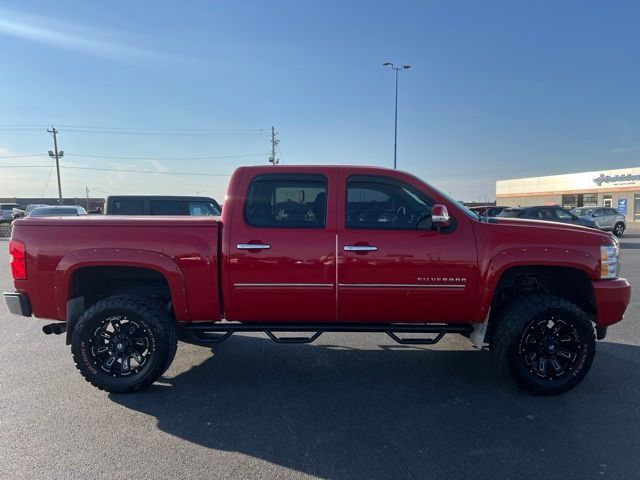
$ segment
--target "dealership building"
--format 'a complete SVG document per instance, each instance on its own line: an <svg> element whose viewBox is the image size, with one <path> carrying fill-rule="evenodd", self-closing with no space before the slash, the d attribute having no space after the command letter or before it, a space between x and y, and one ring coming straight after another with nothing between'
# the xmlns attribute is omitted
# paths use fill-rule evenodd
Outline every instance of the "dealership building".
<svg viewBox="0 0 640 480"><path fill-rule="evenodd" d="M616 208L621 214L625 215L627 221L640 221L640 167L611 170L606 170L559 175L502 180L496 181L496 201L497 205L518 206L549 205L559 205L568 209L583 206L602 206Z"/></svg>

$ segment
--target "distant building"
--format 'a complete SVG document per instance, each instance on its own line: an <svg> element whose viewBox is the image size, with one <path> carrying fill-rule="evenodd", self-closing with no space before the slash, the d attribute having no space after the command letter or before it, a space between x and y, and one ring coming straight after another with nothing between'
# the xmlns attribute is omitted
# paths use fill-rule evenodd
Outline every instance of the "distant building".
<svg viewBox="0 0 640 480"><path fill-rule="evenodd" d="M501 205L518 206L547 205L559 205L568 209L584 206L602 206L616 208L621 214L625 215L627 221L640 221L640 167L622 169L606 170L559 175L502 180L496 181L496 193L497 203Z"/></svg>

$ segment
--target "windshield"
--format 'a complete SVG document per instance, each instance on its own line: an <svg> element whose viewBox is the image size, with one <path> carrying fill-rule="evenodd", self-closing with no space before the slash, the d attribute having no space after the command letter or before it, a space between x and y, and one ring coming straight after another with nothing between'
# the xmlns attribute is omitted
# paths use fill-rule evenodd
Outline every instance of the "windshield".
<svg viewBox="0 0 640 480"><path fill-rule="evenodd" d="M29 216L72 216L80 214L78 209L74 207L65 208L65 207L60 208L52 207L40 207L34 209Z"/></svg>
<svg viewBox="0 0 640 480"><path fill-rule="evenodd" d="M442 196L448 201L452 203L456 206L465 214L469 217L475 220L482 220L482 217L477 213L471 210L460 202L454 199L444 192L436 187L428 183L424 182L432 189L434 190Z"/></svg>

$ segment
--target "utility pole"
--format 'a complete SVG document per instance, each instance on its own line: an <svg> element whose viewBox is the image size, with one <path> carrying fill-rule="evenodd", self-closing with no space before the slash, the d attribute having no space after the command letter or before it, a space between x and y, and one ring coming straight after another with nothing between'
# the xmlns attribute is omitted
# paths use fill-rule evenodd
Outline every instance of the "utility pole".
<svg viewBox="0 0 640 480"><path fill-rule="evenodd" d="M90 209L89 204L89 187L87 186L85 186L86 199L87 211L91 210Z"/></svg>
<svg viewBox="0 0 640 480"><path fill-rule="evenodd" d="M279 163L279 159L276 158L276 152L275 154L276 147L279 143L279 141L276 137L275 127L273 126L272 125L271 132L271 155L269 159L269 162L273 164L274 166Z"/></svg>
<svg viewBox="0 0 640 480"><path fill-rule="evenodd" d="M63 157L64 153L63 151L58 152L57 139L57 135L58 131L52 126L52 130L47 130L48 133L52 134L54 142L54 151L48 151L50 157L55 158L57 175L57 179L59 199L59 204L61 205L63 204L63 200L61 187L61 183L59 163L59 157Z"/></svg>

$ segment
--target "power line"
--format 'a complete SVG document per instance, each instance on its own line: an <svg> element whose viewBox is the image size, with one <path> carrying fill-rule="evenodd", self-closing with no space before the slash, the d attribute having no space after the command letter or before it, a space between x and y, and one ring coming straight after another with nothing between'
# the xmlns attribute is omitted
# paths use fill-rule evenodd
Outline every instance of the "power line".
<svg viewBox="0 0 640 480"><path fill-rule="evenodd" d="M263 132L269 130L264 128L258 129L239 129L211 128L162 128L140 127L123 127L119 126L115 127L109 126L99 126L73 125L65 124L63 125L58 125L59 128L69 128L80 129L103 130L134 131L174 132L200 132L204 133L209 132L246 132L254 133ZM40 129L44 127L49 127L49 124L0 124L0 128L36 128Z"/></svg>
<svg viewBox="0 0 640 480"><path fill-rule="evenodd" d="M200 176L206 176L229 177L232 175L230 174L205 173L201 172L178 172L156 171L145 170L105 168L91 167L67 166L60 166L60 169L77 170L100 171L112 172L133 173L159 174L164 175ZM50 168L50 165L0 165L0 168Z"/></svg>
<svg viewBox="0 0 640 480"><path fill-rule="evenodd" d="M49 173L41 197L45 198L44 197L50 180L54 165L52 161L51 169L50 167Z"/></svg>
<svg viewBox="0 0 640 480"><path fill-rule="evenodd" d="M265 155L264 153L254 154L243 154L223 156L205 156L183 157L150 157L128 156L112 156L92 154L74 154L66 153L67 156L84 157L90 158L113 159L142 160L198 160L221 159L241 158L250 157L261 157Z"/></svg>
<svg viewBox="0 0 640 480"><path fill-rule="evenodd" d="M142 136L197 136L246 135L260 135L263 133L259 131L245 132L233 132L229 131L225 132L216 131L206 132L170 131L141 131L107 130L72 129L63 127L62 130L66 133L79 133L105 135L119 135Z"/></svg>

